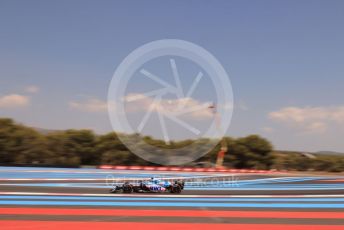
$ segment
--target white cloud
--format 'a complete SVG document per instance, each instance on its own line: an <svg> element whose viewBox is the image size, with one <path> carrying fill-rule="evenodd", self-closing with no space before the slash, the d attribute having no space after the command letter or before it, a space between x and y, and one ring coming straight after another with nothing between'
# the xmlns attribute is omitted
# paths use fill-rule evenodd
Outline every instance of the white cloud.
<svg viewBox="0 0 344 230"><path fill-rule="evenodd" d="M208 107L213 104L206 102L201 102L192 98L187 97L178 99L162 99L156 102L154 97L149 97L143 94L129 94L122 99L123 103L125 103L125 109L127 113L146 112L152 107L154 107L153 112L159 112L163 114L173 115L188 118L196 119L201 120L214 118L213 110ZM70 108L82 111L91 112L106 112L108 109L108 105L107 101L100 100L95 98L85 100L71 101L69 103ZM114 110L116 107L115 103L111 103L110 108ZM228 106L226 109L232 108L234 106Z"/></svg>
<svg viewBox="0 0 344 230"><path fill-rule="evenodd" d="M327 129L327 124L323 122L314 122L312 123L311 123L307 125L306 126L306 132L309 133L322 133L326 131Z"/></svg>
<svg viewBox="0 0 344 230"><path fill-rule="evenodd" d="M162 99L159 101L155 101L154 97L149 97L143 94L129 94L123 99L127 104L126 108L127 112L147 111L154 106L154 111L159 112L163 114L174 114L179 116L190 117L194 119L208 119L214 116L211 109L209 107L212 103L205 102L201 102L192 98L187 97L178 99Z"/></svg>
<svg viewBox="0 0 344 230"><path fill-rule="evenodd" d="M30 104L30 100L29 97L23 95L15 94L8 94L10 95L5 95L1 97L0 98L0 108L10 108L25 107L29 105Z"/></svg>
<svg viewBox="0 0 344 230"><path fill-rule="evenodd" d="M337 125L344 125L344 106L333 106L331 107L288 107L280 109L280 110L269 113L269 118L275 121L291 125L294 125L305 130L306 132L317 133L321 133L326 131L329 124L333 123Z"/></svg>
<svg viewBox="0 0 344 230"><path fill-rule="evenodd" d="M32 94L37 93L38 93L40 89L39 87L34 85L29 85L31 86L27 86L25 89L25 92L30 93L34 93Z"/></svg>
<svg viewBox="0 0 344 230"><path fill-rule="evenodd" d="M334 111L331 115L331 119L332 119L337 122L342 123L344 123L344 106L340 107L338 107L335 112Z"/></svg>
<svg viewBox="0 0 344 230"><path fill-rule="evenodd" d="M94 99L89 99L85 101L73 101L69 102L69 106L74 109L81 110L79 111L94 112L106 112L108 108L108 105L106 101L98 100L100 99L96 99L92 98Z"/></svg>

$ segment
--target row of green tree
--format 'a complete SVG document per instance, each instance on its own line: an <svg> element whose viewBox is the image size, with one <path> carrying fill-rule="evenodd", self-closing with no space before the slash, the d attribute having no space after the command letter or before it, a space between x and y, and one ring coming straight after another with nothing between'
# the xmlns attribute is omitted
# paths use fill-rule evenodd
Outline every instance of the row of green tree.
<svg viewBox="0 0 344 230"><path fill-rule="evenodd" d="M77 167L81 165L100 165L104 164L117 165L155 165L140 158L134 154L119 140L118 135L114 132L102 135L96 135L92 130L69 130L48 132L44 134L32 128L16 123L11 119L5 118L0 118L0 164L5 165L27 165L66 166ZM266 169L309 170L344 171L344 158L339 159L330 157L313 159L308 159L295 153L291 154L277 154L273 150L273 148L269 141L257 135L252 135L242 138L235 138L227 137L223 139L229 148L224 160L224 166L231 168ZM159 146L163 149L176 148L191 144L192 140L173 142L167 145L162 141L154 139L150 137L145 137L144 140L151 145ZM191 165L208 164L208 166L213 165L216 161L217 154L221 148L219 143L216 147ZM138 134L125 136L131 138Z"/></svg>
<svg viewBox="0 0 344 230"><path fill-rule="evenodd" d="M274 168L278 170L305 171L317 171L340 172L344 172L344 156L338 155L325 155L317 154L312 157L306 156L298 152L291 152L275 151L273 154L275 155Z"/></svg>
<svg viewBox="0 0 344 230"><path fill-rule="evenodd" d="M93 165L109 164L114 165L151 165L153 164L138 157L129 150L119 139L116 133L112 132L104 135L96 135L92 130L71 130L50 132L43 134L32 128L16 123L12 119L2 118L0 121L0 164L27 164L66 166ZM270 168L273 163L273 156L271 155L272 147L268 141L258 136L250 136L245 138L235 139L227 137L226 140L229 148L229 152L226 156L224 165L235 168L259 168L266 169ZM192 140L173 142L167 145L162 141L146 137L143 139L150 145L160 146L162 149L177 148L190 144ZM207 162L214 163L220 147L218 144L214 149L200 159L197 162Z"/></svg>

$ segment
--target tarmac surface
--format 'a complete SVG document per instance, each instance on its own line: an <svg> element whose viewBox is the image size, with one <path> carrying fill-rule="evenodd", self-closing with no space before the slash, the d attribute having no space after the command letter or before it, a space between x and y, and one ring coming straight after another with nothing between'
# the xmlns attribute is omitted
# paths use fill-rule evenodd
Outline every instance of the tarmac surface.
<svg viewBox="0 0 344 230"><path fill-rule="evenodd" d="M270 230L274 229L291 230L344 230L344 177L333 175L300 175L283 173L255 174L188 173L137 171L122 171L87 169L63 169L0 167L0 229L38 229L53 230L62 228L75 230L82 229L118 228L123 229L150 229L154 228L171 229L232 229L236 230L251 229ZM180 194L161 193L157 194L109 194L109 189L115 184L120 184L126 181L135 182L139 180L148 180L151 176L165 180L182 179L186 181L185 190Z"/></svg>

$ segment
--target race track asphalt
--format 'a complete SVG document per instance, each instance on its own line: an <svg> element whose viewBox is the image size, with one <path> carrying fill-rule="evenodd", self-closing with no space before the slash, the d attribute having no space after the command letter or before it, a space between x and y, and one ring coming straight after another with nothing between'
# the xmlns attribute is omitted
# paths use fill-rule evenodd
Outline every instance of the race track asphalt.
<svg viewBox="0 0 344 230"><path fill-rule="evenodd" d="M188 173L115 171L80 169L14 168L0 167L0 229L43 229L47 230L76 229L150 229L156 228L167 229L227 229L242 230L246 229L261 230L281 229L286 230L344 230L344 180L343 176L327 175L307 176L283 173L261 174L240 174ZM187 181L184 191L180 194L163 193L159 194L112 194L108 193L112 183L121 183L127 180L145 180L152 176L172 180L176 178L182 178Z"/></svg>

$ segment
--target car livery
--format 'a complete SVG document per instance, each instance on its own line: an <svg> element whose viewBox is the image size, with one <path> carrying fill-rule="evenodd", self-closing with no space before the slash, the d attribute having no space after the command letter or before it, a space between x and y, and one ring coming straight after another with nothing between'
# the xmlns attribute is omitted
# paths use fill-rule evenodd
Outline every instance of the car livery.
<svg viewBox="0 0 344 230"><path fill-rule="evenodd" d="M120 185L115 185L110 191L110 193L116 193L120 192L127 193L158 193L168 192L173 193L181 193L184 188L184 181L180 181L178 180L173 183L172 183L168 181L152 180L145 182L142 181L138 183L134 183L126 182L124 184Z"/></svg>

